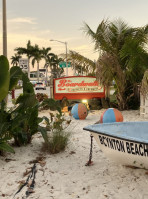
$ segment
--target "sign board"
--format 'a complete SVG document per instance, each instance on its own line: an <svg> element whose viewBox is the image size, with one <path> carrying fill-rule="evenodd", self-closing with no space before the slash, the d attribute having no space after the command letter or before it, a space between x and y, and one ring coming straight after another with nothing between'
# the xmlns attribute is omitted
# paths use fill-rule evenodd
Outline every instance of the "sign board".
<svg viewBox="0 0 148 199"><path fill-rule="evenodd" d="M24 71L28 71L28 59L26 58L27 59L23 58L20 58L19 60L19 64L20 68Z"/></svg>
<svg viewBox="0 0 148 199"><path fill-rule="evenodd" d="M67 77L54 79L54 95L55 99L61 99L65 97L65 98L70 99L83 99L100 98L105 97L105 91L104 86L100 85L100 84L96 79L96 77L80 76L69 76L71 77Z"/></svg>
<svg viewBox="0 0 148 199"><path fill-rule="evenodd" d="M69 62L68 62L66 67L66 62L60 62L59 64L60 68L62 68L71 67L71 63Z"/></svg>

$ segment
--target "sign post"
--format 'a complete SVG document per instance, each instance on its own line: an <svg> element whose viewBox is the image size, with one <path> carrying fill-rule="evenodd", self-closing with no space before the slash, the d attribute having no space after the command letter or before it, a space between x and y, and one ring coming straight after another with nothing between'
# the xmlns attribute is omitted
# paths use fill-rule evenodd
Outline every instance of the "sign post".
<svg viewBox="0 0 148 199"><path fill-rule="evenodd" d="M64 68L71 67L71 63L69 61L68 63L64 62L60 62L59 65L60 68Z"/></svg>

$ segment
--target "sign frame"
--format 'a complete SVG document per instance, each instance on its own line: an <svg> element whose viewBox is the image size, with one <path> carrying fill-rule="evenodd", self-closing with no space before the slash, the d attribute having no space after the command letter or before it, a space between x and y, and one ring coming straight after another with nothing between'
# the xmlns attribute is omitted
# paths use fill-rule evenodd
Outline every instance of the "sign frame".
<svg viewBox="0 0 148 199"><path fill-rule="evenodd" d="M94 76L71 76L67 77L59 78L54 79L54 89L53 91L54 99L58 100L62 100L64 98L72 100L79 99L84 99L101 98L105 98L105 87L99 84L99 83ZM67 83L67 85L59 85L66 83ZM68 87L66 90L64 86L66 86ZM74 82L73 80L77 80ZM88 80L90 79L90 81L89 82ZM85 81L87 80L88 81L88 82ZM79 78L79 81L77 81L78 80ZM71 89L70 87L71 85ZM98 86L98 90L97 88ZM91 89L92 88L94 89Z"/></svg>

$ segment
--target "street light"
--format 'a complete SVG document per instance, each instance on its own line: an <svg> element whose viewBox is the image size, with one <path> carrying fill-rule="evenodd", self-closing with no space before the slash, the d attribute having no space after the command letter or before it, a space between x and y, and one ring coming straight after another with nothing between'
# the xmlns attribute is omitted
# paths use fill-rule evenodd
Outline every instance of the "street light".
<svg viewBox="0 0 148 199"><path fill-rule="evenodd" d="M68 76L68 70L67 57L67 42L59 41L60 40L55 40L51 39L50 41L57 41L57 42L65 44L66 54L66 76Z"/></svg>
<svg viewBox="0 0 148 199"><path fill-rule="evenodd" d="M6 15L6 0L3 0L3 55L7 57L7 30Z"/></svg>

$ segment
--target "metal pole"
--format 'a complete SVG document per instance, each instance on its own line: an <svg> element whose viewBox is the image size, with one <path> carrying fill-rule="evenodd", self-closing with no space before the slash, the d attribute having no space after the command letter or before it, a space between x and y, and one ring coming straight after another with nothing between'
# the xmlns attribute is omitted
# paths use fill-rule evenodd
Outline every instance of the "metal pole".
<svg viewBox="0 0 148 199"><path fill-rule="evenodd" d="M3 0L3 55L7 57L7 30L6 15L6 0Z"/></svg>
<svg viewBox="0 0 148 199"><path fill-rule="evenodd" d="M58 40L51 39L50 41L55 41L65 44L66 52L66 76L68 76L68 69L67 56L67 42L63 42Z"/></svg>
<svg viewBox="0 0 148 199"><path fill-rule="evenodd" d="M7 28L6 13L6 0L3 0L2 3L3 12L2 10L3 14L3 54L6 58L7 56ZM7 104L8 96L8 94L5 99L5 103Z"/></svg>
<svg viewBox="0 0 148 199"><path fill-rule="evenodd" d="M67 42L65 42L66 52L66 76L68 76L68 70L67 57Z"/></svg>
<svg viewBox="0 0 148 199"><path fill-rule="evenodd" d="M48 82L47 84L48 81L47 72L47 64L46 66L46 86L48 86Z"/></svg>

